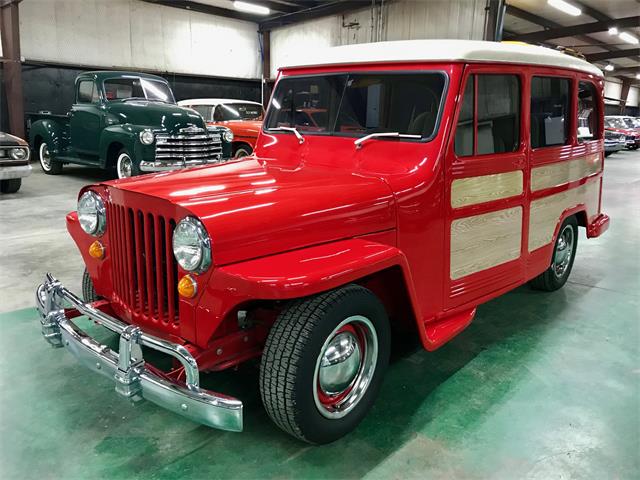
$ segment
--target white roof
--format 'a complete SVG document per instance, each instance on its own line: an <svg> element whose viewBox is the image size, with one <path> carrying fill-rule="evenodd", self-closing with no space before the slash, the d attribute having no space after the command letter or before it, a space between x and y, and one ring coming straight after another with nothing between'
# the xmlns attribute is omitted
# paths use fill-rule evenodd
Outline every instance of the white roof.
<svg viewBox="0 0 640 480"><path fill-rule="evenodd" d="M598 76L604 76L600 69L584 60L547 48L524 44L466 40L408 40L406 41L392 41L350 45L307 51L300 55L293 55L285 58L282 68L327 65L336 65L393 62L447 62L451 61L472 62L496 62L518 64L532 64L580 70Z"/></svg>
<svg viewBox="0 0 640 480"><path fill-rule="evenodd" d="M258 102L250 101L246 100L234 99L212 98L202 98L198 99L187 99L176 102L181 106L188 105L215 105L224 104L245 103L257 105L262 105Z"/></svg>

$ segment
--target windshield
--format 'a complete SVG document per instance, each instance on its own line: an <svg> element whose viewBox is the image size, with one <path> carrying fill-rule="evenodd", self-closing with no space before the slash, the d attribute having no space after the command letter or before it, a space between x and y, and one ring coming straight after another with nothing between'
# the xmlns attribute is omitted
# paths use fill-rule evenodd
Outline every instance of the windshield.
<svg viewBox="0 0 640 480"><path fill-rule="evenodd" d="M622 119L627 127L630 128L636 128L637 126L635 119L630 117L626 117Z"/></svg>
<svg viewBox="0 0 640 480"><path fill-rule="evenodd" d="M607 126L612 128L616 128L625 129L629 127L627 125L622 118L614 118L610 117L605 119Z"/></svg>
<svg viewBox="0 0 640 480"><path fill-rule="evenodd" d="M104 82L105 96L108 101L129 99L130 98L139 98L170 103L175 103L174 97L168 84L164 82L142 78L132 77L124 77L105 80Z"/></svg>
<svg viewBox="0 0 640 480"><path fill-rule="evenodd" d="M214 114L214 121L238 121L261 120L263 116L263 109L262 105L251 103L232 103L228 104L221 104L216 107Z"/></svg>
<svg viewBox="0 0 640 480"><path fill-rule="evenodd" d="M360 137L374 133L393 132L429 138L434 135L446 80L442 72L420 72L416 73L367 73L335 74L285 78L278 82L267 115L266 130L282 127L292 127L303 133Z"/></svg>

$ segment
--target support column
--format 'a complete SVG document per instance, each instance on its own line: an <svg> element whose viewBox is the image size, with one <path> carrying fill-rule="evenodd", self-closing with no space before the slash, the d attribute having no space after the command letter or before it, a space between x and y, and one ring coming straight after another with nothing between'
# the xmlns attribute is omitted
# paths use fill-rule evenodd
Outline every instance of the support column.
<svg viewBox="0 0 640 480"><path fill-rule="evenodd" d="M19 20L19 10L18 5L21 0L0 0L0 26L3 57L3 76L4 90L7 101L10 134L11 133L24 139L25 134L24 123L24 107L20 45Z"/></svg>
<svg viewBox="0 0 640 480"><path fill-rule="evenodd" d="M506 8L505 0L487 0L487 4L485 8L486 15L485 20L484 34L483 39L489 41L501 41L502 39L504 19Z"/></svg>
<svg viewBox="0 0 640 480"><path fill-rule="evenodd" d="M628 97L632 80L628 78L623 78L622 85L620 97L620 114L623 115L625 114L625 110L626 104Z"/></svg>
<svg viewBox="0 0 640 480"><path fill-rule="evenodd" d="M270 91L269 82L271 74L271 65L270 42L270 30L260 30L262 49L262 77L261 88L262 102L265 109L270 97Z"/></svg>

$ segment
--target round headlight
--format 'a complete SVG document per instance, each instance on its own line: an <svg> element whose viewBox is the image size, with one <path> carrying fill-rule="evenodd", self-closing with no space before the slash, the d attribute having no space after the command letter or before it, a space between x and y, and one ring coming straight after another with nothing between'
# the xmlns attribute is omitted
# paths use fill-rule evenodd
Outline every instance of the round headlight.
<svg viewBox="0 0 640 480"><path fill-rule="evenodd" d="M152 145L155 139L154 133L150 130L147 129L140 132L139 136L141 143L145 145Z"/></svg>
<svg viewBox="0 0 640 480"><path fill-rule="evenodd" d="M27 152L26 148L12 148L10 151L10 157L15 160L23 160L27 158Z"/></svg>
<svg viewBox="0 0 640 480"><path fill-rule="evenodd" d="M186 217L177 224L173 234L173 253L180 267L186 271L199 273L207 270L211 263L211 244L210 239L203 224L197 219L193 217Z"/></svg>
<svg viewBox="0 0 640 480"><path fill-rule="evenodd" d="M79 198L77 209L79 221L82 229L88 234L96 236L100 236L104 233L106 226L106 212L104 203L98 194L92 191L87 191Z"/></svg>
<svg viewBox="0 0 640 480"><path fill-rule="evenodd" d="M224 133L223 134L223 139L227 142L231 143L232 142L234 138L234 134L233 133L230 129L226 129Z"/></svg>

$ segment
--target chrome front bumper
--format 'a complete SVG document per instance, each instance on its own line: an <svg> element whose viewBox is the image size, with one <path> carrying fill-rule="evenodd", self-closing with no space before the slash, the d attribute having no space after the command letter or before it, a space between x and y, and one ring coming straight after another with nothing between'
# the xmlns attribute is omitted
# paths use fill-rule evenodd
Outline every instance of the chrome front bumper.
<svg viewBox="0 0 640 480"><path fill-rule="evenodd" d="M0 164L0 180L14 179L19 178L23 178L29 176L32 172L32 167L30 164L24 165L13 166L6 164Z"/></svg>
<svg viewBox="0 0 640 480"><path fill-rule="evenodd" d="M140 161L140 170L144 172L159 172L176 170L190 167L208 165L215 165L229 160L227 159L217 159L213 160L201 159L189 159L191 160L173 161Z"/></svg>
<svg viewBox="0 0 640 480"><path fill-rule="evenodd" d="M79 361L90 369L115 381L115 390L120 394L135 401L145 399L194 421L211 427L232 431L243 431L243 410L242 401L200 388L198 367L194 358L184 346L144 333L139 327L126 324L84 302L60 283L51 274L47 274L44 283L37 288L36 301L44 338L54 347L64 347ZM186 379L184 384L170 380L145 367L141 349L142 345L174 357L184 366ZM67 317L63 305L65 300L82 315L120 335L118 353L106 346L99 343L84 332Z"/></svg>

